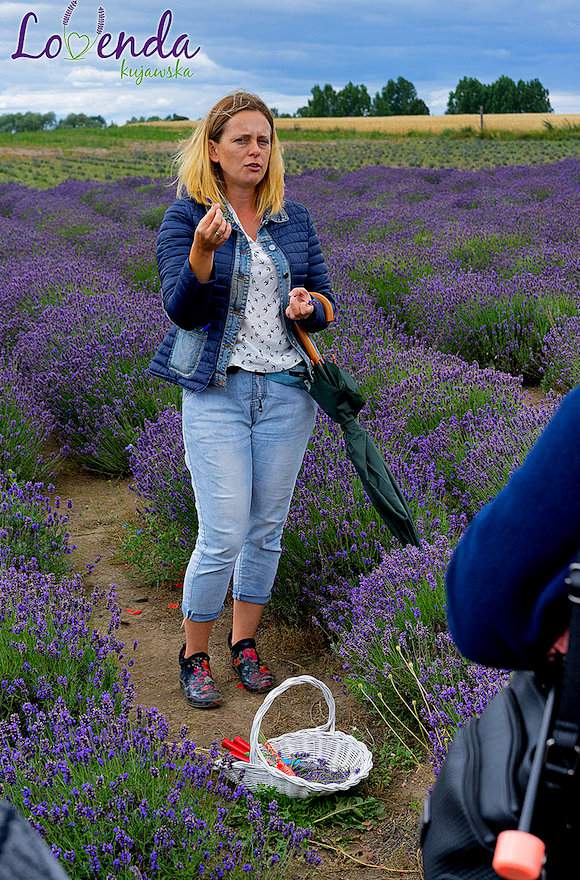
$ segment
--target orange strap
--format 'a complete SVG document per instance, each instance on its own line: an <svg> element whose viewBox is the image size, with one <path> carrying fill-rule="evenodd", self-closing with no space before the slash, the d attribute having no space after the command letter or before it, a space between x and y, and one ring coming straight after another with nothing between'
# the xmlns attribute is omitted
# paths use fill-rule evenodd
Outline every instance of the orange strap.
<svg viewBox="0 0 580 880"><path fill-rule="evenodd" d="M311 362L315 365L324 361L324 359L317 349L315 345L312 341L309 335L300 325L300 321L295 321L293 325L295 332L310 358ZM324 295L316 292L310 292L311 296L316 298L322 302L324 309L326 321L330 323L334 321L334 312L332 304Z"/></svg>

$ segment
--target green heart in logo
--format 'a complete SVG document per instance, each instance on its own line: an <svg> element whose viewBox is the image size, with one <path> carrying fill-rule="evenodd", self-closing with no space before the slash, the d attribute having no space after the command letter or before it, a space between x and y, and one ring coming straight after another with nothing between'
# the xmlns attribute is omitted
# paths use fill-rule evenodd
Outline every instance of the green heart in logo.
<svg viewBox="0 0 580 880"><path fill-rule="evenodd" d="M76 32L72 32L65 35L65 39L69 55L72 60L77 60L83 57L91 46L91 40L89 36L85 34L80 34ZM71 42L74 38L77 43L84 44L77 52L73 52L71 48Z"/></svg>

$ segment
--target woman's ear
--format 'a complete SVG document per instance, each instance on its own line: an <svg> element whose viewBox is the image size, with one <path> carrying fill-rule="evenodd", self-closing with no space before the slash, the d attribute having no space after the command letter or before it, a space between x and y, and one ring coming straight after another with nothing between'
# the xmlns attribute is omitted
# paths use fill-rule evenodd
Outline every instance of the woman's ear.
<svg viewBox="0 0 580 880"><path fill-rule="evenodd" d="M213 161L218 161L217 149L214 141L210 139L208 141L208 148L210 159Z"/></svg>

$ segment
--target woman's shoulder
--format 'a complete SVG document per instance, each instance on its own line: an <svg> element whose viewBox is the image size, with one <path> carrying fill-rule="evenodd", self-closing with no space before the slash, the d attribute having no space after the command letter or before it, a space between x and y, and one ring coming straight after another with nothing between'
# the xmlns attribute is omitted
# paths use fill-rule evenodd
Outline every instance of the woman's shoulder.
<svg viewBox="0 0 580 880"><path fill-rule="evenodd" d="M202 215L207 211L207 206L197 201L192 197L186 194L185 196L177 197L169 207L179 210L186 211L195 215Z"/></svg>
<svg viewBox="0 0 580 880"><path fill-rule="evenodd" d="M196 224L205 215L206 207L189 196L183 196L175 199L167 208L164 215L163 224L164 226Z"/></svg>
<svg viewBox="0 0 580 880"><path fill-rule="evenodd" d="M285 197L283 205L284 208L290 216L307 216L309 212L307 208L301 203L292 199Z"/></svg>
<svg viewBox="0 0 580 880"><path fill-rule="evenodd" d="M283 206L291 223L303 227L306 231L309 227L310 223L310 213L306 207L301 203L292 199L285 198Z"/></svg>

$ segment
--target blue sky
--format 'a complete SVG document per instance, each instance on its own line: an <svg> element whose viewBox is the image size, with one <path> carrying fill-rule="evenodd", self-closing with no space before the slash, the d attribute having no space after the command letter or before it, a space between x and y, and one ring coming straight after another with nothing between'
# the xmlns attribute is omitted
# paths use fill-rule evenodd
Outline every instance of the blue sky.
<svg viewBox="0 0 580 880"><path fill-rule="evenodd" d="M548 2L499 0L435 2L431 0L331 0L218 0L214 2L148 1L111 4L108 0L78 0L67 30L94 35L99 1L106 13L105 29L116 40L119 31L134 35L139 46L156 31L160 15L169 7L173 15L168 44L185 32L193 49L201 49L192 61L181 61L193 75L188 79L144 79L141 84L120 75L121 61L98 59L93 48L81 60L71 61L62 54L53 59L10 59L17 46L20 21L26 12L35 11L39 23L30 22L25 49L38 54L51 34L62 34L62 18L68 2L0 2L0 112L53 111L60 117L70 112L98 113L117 124L132 116L176 113L199 119L220 96L238 87L252 91L283 112L292 112L307 102L313 84L331 83L337 90L349 81L366 84L371 96L390 79L400 75L412 81L434 115L444 113L448 94L461 76L470 75L488 83L504 73L516 80L538 77L549 90L553 109L560 113L580 112L580 5L577 0L552 0ZM157 57L125 59L135 71L142 66L166 69L168 62Z"/></svg>

